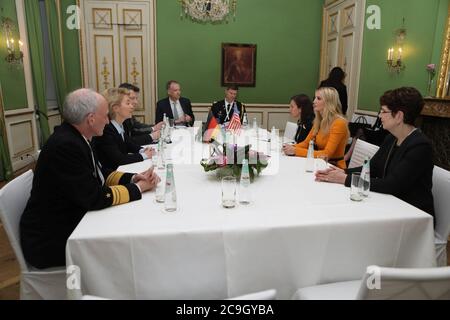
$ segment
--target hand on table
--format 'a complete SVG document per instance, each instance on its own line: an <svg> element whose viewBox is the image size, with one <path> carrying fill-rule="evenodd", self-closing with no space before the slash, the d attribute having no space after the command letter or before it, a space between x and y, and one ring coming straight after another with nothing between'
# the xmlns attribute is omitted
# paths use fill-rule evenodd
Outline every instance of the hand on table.
<svg viewBox="0 0 450 320"><path fill-rule="evenodd" d="M147 170L141 173L137 174L133 177L133 182L137 184L140 188L142 193L146 191L151 190L156 187L157 184L160 180L159 176L154 172L154 165Z"/></svg>
<svg viewBox="0 0 450 320"><path fill-rule="evenodd" d="M295 155L295 149L294 145L288 144L284 144L283 147L283 152L287 155Z"/></svg>
<svg viewBox="0 0 450 320"><path fill-rule="evenodd" d="M334 166L332 166L329 168L324 170L320 170L316 171L315 176L316 176L315 180L318 181L327 182L332 183L345 184L345 182L347 175L344 170Z"/></svg>

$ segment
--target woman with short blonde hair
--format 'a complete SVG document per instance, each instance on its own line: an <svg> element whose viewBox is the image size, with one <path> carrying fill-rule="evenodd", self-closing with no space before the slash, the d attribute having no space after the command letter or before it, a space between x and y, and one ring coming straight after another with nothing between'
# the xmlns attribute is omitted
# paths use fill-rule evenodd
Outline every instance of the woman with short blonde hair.
<svg viewBox="0 0 450 320"><path fill-rule="evenodd" d="M125 97L129 98L129 90L124 88L110 88L103 91L102 94L104 96L108 103L109 114L109 118L112 120L116 118L116 112L114 107L120 107L121 104Z"/></svg>
<svg viewBox="0 0 450 320"><path fill-rule="evenodd" d="M314 140L315 149L314 156L327 156L330 162L341 168L346 168L346 164L344 160L345 147L349 136L348 125L347 121L343 115L338 93L335 88L327 87L323 87L316 90L315 97L313 104L315 114L315 118L312 129L304 141L294 145L286 145L282 148L287 155L294 155L302 157L306 157L310 140Z"/></svg>
<svg viewBox="0 0 450 320"><path fill-rule="evenodd" d="M130 134L123 125L124 120L131 118L134 108L129 96L129 90L122 88L109 88L102 93L108 103L110 123L106 125L102 136L96 137L94 140L95 147L100 161L102 165L115 171L118 166L141 161L151 158L153 153L152 149L148 148L143 148L131 141Z"/></svg>

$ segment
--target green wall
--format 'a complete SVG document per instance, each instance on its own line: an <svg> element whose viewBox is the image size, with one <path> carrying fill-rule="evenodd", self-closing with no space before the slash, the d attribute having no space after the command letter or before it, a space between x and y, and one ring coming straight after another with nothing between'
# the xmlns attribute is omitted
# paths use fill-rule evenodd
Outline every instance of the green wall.
<svg viewBox="0 0 450 320"><path fill-rule="evenodd" d="M378 5L381 9L381 30L370 30L366 28L364 32L361 71L358 108L364 110L379 111L379 98L386 90L402 86L413 86L419 89L424 96L428 94L427 90L428 76L426 65L430 63L439 64L440 57L444 34L445 22L447 14L448 0L410 0L406 1L378 0L368 0L367 5ZM407 68L399 74L390 74L387 70L386 61L388 48L393 46L395 42L395 30L401 27L403 16L405 20L405 26L407 30L407 34L404 44L404 62Z"/></svg>
<svg viewBox="0 0 450 320"><path fill-rule="evenodd" d="M291 95L302 92L312 95L319 80L320 48L323 0L242 0L238 2L236 20L221 24L202 24L181 16L179 1L157 1L157 64L158 98L166 96L165 84L168 79L177 79L182 83L183 94L195 102L208 103L223 97L223 91L220 83L221 67L221 42L251 43L257 45L256 87L240 89L239 100L248 103L286 103ZM424 67L429 63L439 63L449 0L409 0L405 1L379 0L367 0L367 6L374 4L381 7L381 30L364 30L358 109L377 111L379 96L388 89L406 85L415 86L426 96L428 75ZM78 35L78 30L68 30L65 24L68 15L66 11L68 5L73 4L76 0L61 0L61 11L63 22L64 57L68 89L72 90L82 85ZM6 110L24 108L27 104L23 69L10 66L0 58L0 76ZM407 67L400 75L388 73L386 65L387 49L394 44L395 37L394 33L401 25L404 16L407 33L404 48L404 61ZM1 0L2 14L17 20L14 0ZM6 44L0 40L0 57L6 55ZM434 91L437 76L434 80Z"/></svg>
<svg viewBox="0 0 450 320"><path fill-rule="evenodd" d="M27 100L24 71L22 65L11 65L6 62L4 58L6 57L7 53L6 40L2 34L0 34L0 83L3 94L4 110L11 110L27 108ZM15 30L13 35L15 39L19 39L19 30L17 22L17 14L14 0L1 0L0 7L4 11L0 11L0 15L14 20L15 24Z"/></svg>
<svg viewBox="0 0 450 320"><path fill-rule="evenodd" d="M68 6L76 4L76 0L61 0L60 2L61 8L62 26L61 26L63 42L64 64L66 75L66 84L68 92L72 91L78 88L82 87L81 67L80 58L79 31L78 29L69 30L66 25L67 20L71 14L68 14L67 11Z"/></svg>
<svg viewBox="0 0 450 320"><path fill-rule="evenodd" d="M239 100L246 103L287 103L291 95L302 92L312 95L319 81L320 49L323 0L252 0L238 1L236 20L221 24L202 24L185 18L181 19L179 1L157 1L157 53L158 99L166 96L165 83L172 78L181 82L183 94L194 102L208 103L223 98L223 89L220 82L221 70L221 42L257 44L256 86L251 88L241 87L239 94Z"/></svg>

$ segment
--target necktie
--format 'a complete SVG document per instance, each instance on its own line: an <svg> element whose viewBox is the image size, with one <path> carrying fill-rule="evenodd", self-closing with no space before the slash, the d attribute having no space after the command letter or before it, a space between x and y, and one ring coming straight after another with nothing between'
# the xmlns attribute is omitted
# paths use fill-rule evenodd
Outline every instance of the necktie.
<svg viewBox="0 0 450 320"><path fill-rule="evenodd" d="M173 104L173 114L174 120L177 120L179 117L178 112L176 107L176 103L174 101Z"/></svg>

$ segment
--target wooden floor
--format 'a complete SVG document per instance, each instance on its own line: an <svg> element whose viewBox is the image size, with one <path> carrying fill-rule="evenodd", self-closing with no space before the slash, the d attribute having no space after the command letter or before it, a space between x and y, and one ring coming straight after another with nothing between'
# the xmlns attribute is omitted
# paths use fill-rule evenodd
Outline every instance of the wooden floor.
<svg viewBox="0 0 450 320"><path fill-rule="evenodd" d="M19 299L19 289L20 273L20 269L3 227L0 222L0 300L14 300ZM448 264L450 267L450 241L447 246L447 252ZM26 168L17 174L20 174L30 168ZM0 182L0 189L5 183Z"/></svg>

